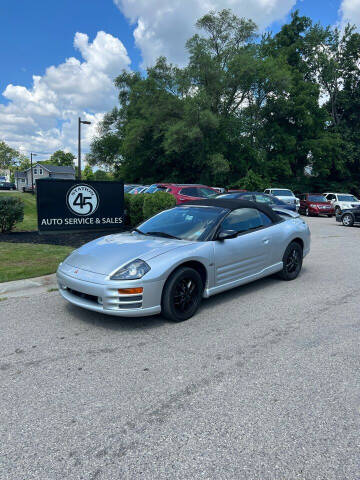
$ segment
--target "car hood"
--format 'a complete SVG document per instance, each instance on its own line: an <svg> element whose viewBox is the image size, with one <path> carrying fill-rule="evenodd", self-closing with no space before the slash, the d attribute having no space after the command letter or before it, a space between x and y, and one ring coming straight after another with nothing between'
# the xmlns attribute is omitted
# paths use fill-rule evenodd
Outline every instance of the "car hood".
<svg viewBox="0 0 360 480"><path fill-rule="evenodd" d="M360 202L356 201L339 201L336 203L342 204L354 206L358 207L359 205L360 207Z"/></svg>
<svg viewBox="0 0 360 480"><path fill-rule="evenodd" d="M318 202L309 200L308 199L307 204L312 204L320 206L325 206L332 207L332 204L328 202Z"/></svg>
<svg viewBox="0 0 360 480"><path fill-rule="evenodd" d="M70 255L65 261L66 264L80 269L106 275L111 274L114 270L127 263L138 258L146 261L175 249L192 243L184 240L169 239L151 236L146 236L135 233L124 233L102 237L84 245Z"/></svg>
<svg viewBox="0 0 360 480"><path fill-rule="evenodd" d="M286 203L295 204L296 200L296 197L288 196L284 196L276 195L276 197Z"/></svg>

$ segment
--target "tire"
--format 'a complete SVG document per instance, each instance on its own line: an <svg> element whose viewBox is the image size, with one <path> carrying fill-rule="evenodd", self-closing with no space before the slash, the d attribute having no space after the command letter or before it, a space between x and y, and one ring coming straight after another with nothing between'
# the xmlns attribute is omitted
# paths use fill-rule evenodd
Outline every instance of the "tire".
<svg viewBox="0 0 360 480"><path fill-rule="evenodd" d="M328 214L327 216L328 218L332 218L333 215L332 214Z"/></svg>
<svg viewBox="0 0 360 480"><path fill-rule="evenodd" d="M303 250L301 246L296 242L291 242L288 246L285 251L283 258L283 269L279 272L278 276L284 280L289 281L294 280L298 276L300 272L302 267L303 255Z"/></svg>
<svg viewBox="0 0 360 480"><path fill-rule="evenodd" d="M343 226L348 227L352 227L354 224L354 219L352 215L348 213L346 214L344 214L342 218L342 222Z"/></svg>
<svg viewBox="0 0 360 480"><path fill-rule="evenodd" d="M204 286L200 274L192 268L188 267L180 267L171 274L166 283L163 291L162 302L162 314L169 320L175 322L182 322L192 317L198 309L201 303Z"/></svg>

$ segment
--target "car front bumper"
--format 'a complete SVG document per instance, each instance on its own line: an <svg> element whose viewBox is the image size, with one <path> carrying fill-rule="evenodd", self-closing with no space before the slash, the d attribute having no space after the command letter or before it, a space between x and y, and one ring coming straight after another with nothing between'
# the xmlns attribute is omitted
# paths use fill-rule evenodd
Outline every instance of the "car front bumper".
<svg viewBox="0 0 360 480"><path fill-rule="evenodd" d="M109 315L128 317L139 317L157 314L161 312L161 294L163 287L163 282L159 281L144 282L136 281L124 281L118 282L101 280L101 275L93 274L77 269L76 278L72 275L67 274L59 267L57 274L57 279L60 293L64 299L77 306L90 310ZM119 294L118 289L132 288L135 287L143 287L143 294Z"/></svg>

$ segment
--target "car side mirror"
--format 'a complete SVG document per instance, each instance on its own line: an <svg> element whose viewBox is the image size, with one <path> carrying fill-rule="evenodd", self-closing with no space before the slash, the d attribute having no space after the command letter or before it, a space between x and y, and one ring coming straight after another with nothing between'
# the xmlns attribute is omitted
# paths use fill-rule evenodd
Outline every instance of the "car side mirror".
<svg viewBox="0 0 360 480"><path fill-rule="evenodd" d="M227 239L235 238L237 236L238 232L235 230L222 230L224 231L220 231L217 237L217 240L222 241L226 240Z"/></svg>

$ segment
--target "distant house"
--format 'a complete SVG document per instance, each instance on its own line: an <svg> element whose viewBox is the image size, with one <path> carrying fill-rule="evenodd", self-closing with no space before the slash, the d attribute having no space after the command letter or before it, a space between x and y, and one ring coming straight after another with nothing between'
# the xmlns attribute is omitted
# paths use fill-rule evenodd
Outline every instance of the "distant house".
<svg viewBox="0 0 360 480"><path fill-rule="evenodd" d="M33 182L35 187L37 179L49 178L58 179L66 179L75 180L75 170L73 166L61 166L36 163L32 168L33 170ZM22 172L15 172L15 182L17 190L21 190L25 187L31 187L31 168L29 168Z"/></svg>

